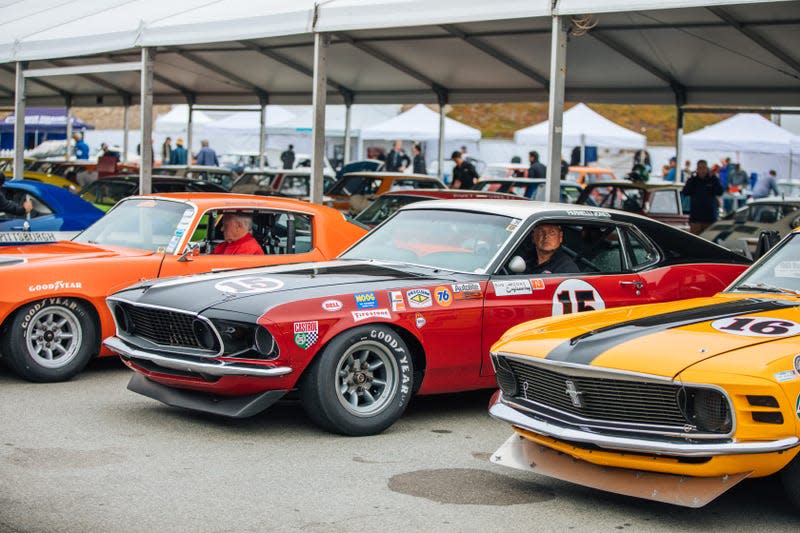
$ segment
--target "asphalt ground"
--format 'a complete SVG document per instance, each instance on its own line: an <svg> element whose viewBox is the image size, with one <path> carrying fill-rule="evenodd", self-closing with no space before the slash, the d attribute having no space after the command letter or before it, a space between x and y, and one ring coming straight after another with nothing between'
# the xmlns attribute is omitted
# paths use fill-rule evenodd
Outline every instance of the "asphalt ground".
<svg viewBox="0 0 800 533"><path fill-rule="evenodd" d="M298 402L284 401L253 419L231 420L173 409L126 390L130 372L115 359L98 360L73 381L56 384L33 384L20 380L0 366L0 532L70 531L117 531L463 531L797 531L798 515L785 499L778 479L747 480L702 509L689 509L613 495L488 463L488 458L511 434L510 428L486 415L490 391L415 399L403 419L382 435L353 439L324 433L308 420Z"/></svg>

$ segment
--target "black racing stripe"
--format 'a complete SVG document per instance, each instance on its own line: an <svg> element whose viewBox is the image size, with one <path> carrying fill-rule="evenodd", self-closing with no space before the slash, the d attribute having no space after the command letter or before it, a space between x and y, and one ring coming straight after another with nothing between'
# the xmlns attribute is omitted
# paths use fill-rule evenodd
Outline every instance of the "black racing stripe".
<svg viewBox="0 0 800 533"><path fill-rule="evenodd" d="M581 364L590 364L597 357L612 347L637 338L670 329L707 321L711 321L732 316L800 306L800 304L777 300L750 298L743 300L709 305L697 308L666 313L619 323L594 330L573 338L560 344L547 355L546 359Z"/></svg>

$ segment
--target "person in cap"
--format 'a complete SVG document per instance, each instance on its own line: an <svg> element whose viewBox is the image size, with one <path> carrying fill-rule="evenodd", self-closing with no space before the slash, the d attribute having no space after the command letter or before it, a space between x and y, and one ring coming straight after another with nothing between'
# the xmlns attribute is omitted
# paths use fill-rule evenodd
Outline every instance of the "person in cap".
<svg viewBox="0 0 800 533"><path fill-rule="evenodd" d="M174 165L188 165L188 152L186 148L184 148L184 139L180 137L176 139L176 147L172 151L170 157L169 164Z"/></svg>
<svg viewBox="0 0 800 533"><path fill-rule="evenodd" d="M6 179L5 173L0 172L0 212L17 216L24 216L32 211L32 203L28 197L21 205L6 198L3 192L2 187Z"/></svg>
<svg viewBox="0 0 800 533"><path fill-rule="evenodd" d="M464 159L461 151L456 150L452 153L451 158L455 163L455 167L453 168L451 189L471 189L477 183L478 177L477 171L473 165Z"/></svg>

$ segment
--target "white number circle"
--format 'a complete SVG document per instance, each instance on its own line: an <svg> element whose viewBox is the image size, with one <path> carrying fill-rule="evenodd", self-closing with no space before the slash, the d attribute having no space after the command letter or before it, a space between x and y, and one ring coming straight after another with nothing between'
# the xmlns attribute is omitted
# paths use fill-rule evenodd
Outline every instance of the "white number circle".
<svg viewBox="0 0 800 533"><path fill-rule="evenodd" d="M215 288L220 291L233 294L253 294L273 291L281 288L285 284L281 281L276 279L264 277L251 276L249 277L243 277L224 280L215 284Z"/></svg>
<svg viewBox="0 0 800 533"><path fill-rule="evenodd" d="M560 283L553 294L552 305L552 315L555 316L585 311L605 309L605 303L598 291L590 284L584 280L576 279L567 279Z"/></svg>
<svg viewBox="0 0 800 533"><path fill-rule="evenodd" d="M719 331L736 335L757 337L784 336L796 335L800 333L800 324L792 321L774 317L756 316L743 316L741 317L732 317L716 320L711 323L711 327Z"/></svg>

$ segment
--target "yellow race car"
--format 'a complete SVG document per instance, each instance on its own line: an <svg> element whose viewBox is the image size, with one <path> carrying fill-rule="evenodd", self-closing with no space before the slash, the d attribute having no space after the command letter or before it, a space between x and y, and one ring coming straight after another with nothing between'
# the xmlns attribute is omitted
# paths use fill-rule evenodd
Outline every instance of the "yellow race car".
<svg viewBox="0 0 800 533"><path fill-rule="evenodd" d="M42 172L30 170L26 167L37 160L26 158L24 161L26 166L23 170L23 179L25 179L42 182L68 189L72 192L76 192L80 190L80 185L64 177L58 175ZM8 157L4 157L0 159L0 171L4 173L9 180L13 177L13 158Z"/></svg>
<svg viewBox="0 0 800 533"><path fill-rule="evenodd" d="M490 349L500 389L490 403L490 415L511 424L515 432L492 457L493 462L620 494L700 508L744 479L780 474L789 499L800 508L800 263L800 232L795 231L743 274L726 290L712 297L575 314L526 322L507 331Z"/></svg>

